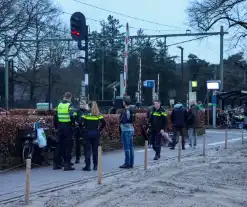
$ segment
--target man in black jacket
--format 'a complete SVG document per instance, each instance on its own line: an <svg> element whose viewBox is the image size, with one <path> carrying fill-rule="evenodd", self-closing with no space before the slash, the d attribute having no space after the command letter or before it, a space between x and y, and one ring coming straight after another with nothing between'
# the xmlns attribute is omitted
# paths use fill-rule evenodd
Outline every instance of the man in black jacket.
<svg viewBox="0 0 247 207"><path fill-rule="evenodd" d="M172 146L170 149L175 149L175 147L177 143L177 135L178 131L181 137L182 135L182 149L185 150L185 140L183 131L186 126L187 118L187 112L186 110L180 102L178 102L178 103L174 105L174 108L171 115L171 120L173 128L173 133L174 133L173 137L173 141Z"/></svg>
<svg viewBox="0 0 247 207"><path fill-rule="evenodd" d="M154 107L149 117L149 122L151 126L151 143L155 152L155 155L154 160L158 160L160 158L161 148L161 141L162 137L164 134L167 127L168 121L167 117L167 113L165 111L161 106L161 105L160 101L154 101Z"/></svg>

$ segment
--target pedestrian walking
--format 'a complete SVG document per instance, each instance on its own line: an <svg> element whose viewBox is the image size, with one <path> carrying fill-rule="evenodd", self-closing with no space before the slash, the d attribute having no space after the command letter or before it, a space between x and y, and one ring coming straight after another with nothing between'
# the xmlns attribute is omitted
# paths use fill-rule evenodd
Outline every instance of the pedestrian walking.
<svg viewBox="0 0 247 207"><path fill-rule="evenodd" d="M186 110L181 103L182 102L177 102L179 103L175 104L171 115L171 119L173 130L173 140L171 150L174 150L176 145L178 141L178 135L182 136L182 149L185 150L185 143L184 130L186 126L187 118L187 112Z"/></svg>
<svg viewBox="0 0 247 207"><path fill-rule="evenodd" d="M63 101L58 105L55 115L54 120L54 125L57 126L58 132L58 146L56 147L54 159L53 169L56 170L61 169L63 166L65 171L75 170L74 169L71 165L72 154L73 144L73 136L74 116L74 111L73 107L71 103L72 98L72 94L70 92L66 92L63 97ZM64 162L62 165L62 158L64 158Z"/></svg>
<svg viewBox="0 0 247 207"><path fill-rule="evenodd" d="M124 164L120 166L120 168L125 169L133 168L134 164L134 142L133 144L134 130L133 124L135 117L135 115L132 109L130 108L131 100L127 98L124 98L123 101L123 107L124 109L121 115L120 116L120 121L121 137L123 145L123 147L125 155L125 159Z"/></svg>
<svg viewBox="0 0 247 207"><path fill-rule="evenodd" d="M82 127L80 123L80 117L81 119L82 115L86 115L89 114L89 107L85 100L82 100L80 103L80 107L75 113L76 126L75 129L74 133L75 137L75 149L76 159L75 163L77 164L80 163L81 153L81 149L83 137L85 136L84 128Z"/></svg>
<svg viewBox="0 0 247 207"><path fill-rule="evenodd" d="M103 116L100 114L99 109L97 104L94 100L92 103L91 112L87 114L82 115L80 121L81 127L83 128L84 136L83 142L84 148L85 163L85 167L82 169L85 171L91 171L91 153L93 156L93 170L97 171L98 159L98 148L100 140L100 133L104 127L105 127L106 123Z"/></svg>
<svg viewBox="0 0 247 207"><path fill-rule="evenodd" d="M154 160L158 160L160 158L161 154L161 142L164 136L166 135L165 132L167 130L167 126L168 122L167 115L166 111L161 107L161 102L157 100L155 101L154 102L154 106L152 112L151 112L149 117L149 121L151 128L150 132L151 136L151 143L155 152Z"/></svg>
<svg viewBox="0 0 247 207"><path fill-rule="evenodd" d="M199 119L198 114L199 108L197 106L195 101L191 101L190 104L190 109L189 109L187 117L188 117L187 124L188 129L189 143L190 147L193 147L195 149L197 145L197 139L196 130L198 126Z"/></svg>

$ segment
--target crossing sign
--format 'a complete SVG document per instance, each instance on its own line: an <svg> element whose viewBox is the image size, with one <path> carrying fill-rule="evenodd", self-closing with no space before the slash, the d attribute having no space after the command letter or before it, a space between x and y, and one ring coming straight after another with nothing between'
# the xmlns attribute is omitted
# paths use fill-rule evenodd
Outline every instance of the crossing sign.
<svg viewBox="0 0 247 207"><path fill-rule="evenodd" d="M155 86L155 81L153 80L146 80L143 82L143 86L146 88L154 88Z"/></svg>

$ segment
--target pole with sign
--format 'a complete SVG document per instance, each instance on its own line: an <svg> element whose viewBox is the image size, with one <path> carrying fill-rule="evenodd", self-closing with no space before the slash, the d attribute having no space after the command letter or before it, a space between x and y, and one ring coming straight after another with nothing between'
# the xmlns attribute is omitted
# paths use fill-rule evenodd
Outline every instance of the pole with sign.
<svg viewBox="0 0 247 207"><path fill-rule="evenodd" d="M190 108L190 101L193 101L191 100L196 101L197 101L197 96L196 92L193 92L192 90L193 88L197 88L198 84L197 81L189 81L189 87L188 102L187 100L188 104L188 108Z"/></svg>
<svg viewBox="0 0 247 207"><path fill-rule="evenodd" d="M207 90L212 90L213 92L212 100L213 110L213 127L216 128L216 104L217 106L216 93L218 89L219 91L221 82L220 80L210 80L208 81L207 82ZM209 109L208 112L209 114Z"/></svg>
<svg viewBox="0 0 247 207"><path fill-rule="evenodd" d="M152 88L152 95L154 101L156 99L155 86L155 80L146 80L143 82L143 86L146 88Z"/></svg>

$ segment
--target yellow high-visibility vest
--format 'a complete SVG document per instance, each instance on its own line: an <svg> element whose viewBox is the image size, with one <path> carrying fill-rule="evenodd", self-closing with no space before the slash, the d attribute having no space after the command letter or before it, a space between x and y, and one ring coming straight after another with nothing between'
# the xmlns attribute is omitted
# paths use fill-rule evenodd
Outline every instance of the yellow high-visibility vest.
<svg viewBox="0 0 247 207"><path fill-rule="evenodd" d="M62 123L66 123L71 122L70 113L69 114L70 103L60 103L57 108L58 121Z"/></svg>

